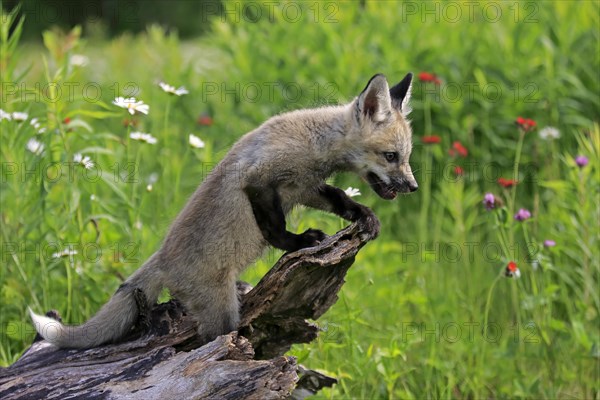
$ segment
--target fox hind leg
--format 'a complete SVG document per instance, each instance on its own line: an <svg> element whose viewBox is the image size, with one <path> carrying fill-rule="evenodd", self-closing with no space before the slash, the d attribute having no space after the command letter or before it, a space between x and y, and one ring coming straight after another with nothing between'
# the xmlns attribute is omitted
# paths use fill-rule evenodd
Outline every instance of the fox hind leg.
<svg viewBox="0 0 600 400"><path fill-rule="evenodd" d="M203 344L213 340L218 336L237 330L239 322L239 301L236 286L234 281L233 285L228 285L225 287L218 287L204 288L197 292L206 294L201 299L196 298L189 304L185 304L186 310L191 316L197 324L197 330Z"/></svg>

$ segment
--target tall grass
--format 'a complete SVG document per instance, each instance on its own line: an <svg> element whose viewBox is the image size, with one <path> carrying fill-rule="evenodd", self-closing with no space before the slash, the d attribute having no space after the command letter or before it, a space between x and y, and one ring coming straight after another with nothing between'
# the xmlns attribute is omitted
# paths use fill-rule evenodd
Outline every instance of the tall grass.
<svg viewBox="0 0 600 400"><path fill-rule="evenodd" d="M361 251L335 306L318 322L324 329L318 341L292 349L302 363L338 376L339 384L317 396L325 398L598 398L599 358L599 170L600 151L599 104L598 4L587 2L501 3L498 20L476 8L471 19L466 3L458 3L463 15L454 22L447 3L392 2L286 3L278 4L224 3L230 12L213 19L209 36L182 44L175 33L153 25L143 34L104 41L74 29L69 32L50 31L44 34L44 47L30 43L17 46L20 23L14 15L2 15L2 31L3 111L27 111L26 121L2 120L2 267L0 271L2 337L0 359L3 366L15 361L34 335L25 313L27 304L40 311L57 308L67 322L79 323L93 314L127 276L157 249L169 223L199 182L237 138L277 112L353 99L375 72L385 72L390 80L400 80L407 71L435 73L441 83L414 80L412 123L414 131L413 167L422 190L389 203L379 199L357 178L343 174L332 179L335 185L361 188L360 201L373 208L382 221L382 236ZM317 226L333 234L344 222L310 209L292 213L287 224L291 231ZM118 96L134 96L150 106L149 115L131 115L111 103ZM255 284L280 253L273 250L243 275ZM191 93L180 97L167 94L156 84L160 81L187 88ZM148 132L158 139L156 145L129 139L131 131ZM543 141L537 133L546 125L557 127L562 137ZM514 123L518 116L535 119L537 128L526 133ZM96 166L89 170L72 161L77 153L90 157ZM520 270L520 279L505 278L506 266L513 260ZM25 148L32 137L45 146L38 156ZM187 141L191 132L207 144L203 149L192 148ZM482 202L486 192L494 194L497 206L487 211ZM532 217L522 222L513 219L520 207L530 210ZM420 138L426 135L440 135L442 143L425 145ZM90 61L83 67L73 62L73 55L85 55ZM505 189L496 180L501 177L519 182ZM468 154L448 153L458 141ZM590 164L579 168L575 157L586 156ZM292 18L290 3L301 10L300 18ZM429 15L425 10L438 4L439 12ZM556 247L543 247L544 240L555 240Z"/></svg>

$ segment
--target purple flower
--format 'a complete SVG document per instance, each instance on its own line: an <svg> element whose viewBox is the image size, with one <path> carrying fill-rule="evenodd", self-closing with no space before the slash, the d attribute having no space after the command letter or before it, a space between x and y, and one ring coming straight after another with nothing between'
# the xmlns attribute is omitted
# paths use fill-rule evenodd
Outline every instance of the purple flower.
<svg viewBox="0 0 600 400"><path fill-rule="evenodd" d="M528 219L531 218L531 212L526 209L521 208L514 216L514 219L518 221L523 221Z"/></svg>
<svg viewBox="0 0 600 400"><path fill-rule="evenodd" d="M576 164L581 168L582 168L588 165L589 161L588 158L582 155L578 156L575 159Z"/></svg>
<svg viewBox="0 0 600 400"><path fill-rule="evenodd" d="M492 210L494 207L495 209L495 196L491 193L486 193L484 197L483 203L485 206L487 210Z"/></svg>
<svg viewBox="0 0 600 400"><path fill-rule="evenodd" d="M545 240L543 243L544 247L546 247L547 248L556 246L556 242L553 240Z"/></svg>

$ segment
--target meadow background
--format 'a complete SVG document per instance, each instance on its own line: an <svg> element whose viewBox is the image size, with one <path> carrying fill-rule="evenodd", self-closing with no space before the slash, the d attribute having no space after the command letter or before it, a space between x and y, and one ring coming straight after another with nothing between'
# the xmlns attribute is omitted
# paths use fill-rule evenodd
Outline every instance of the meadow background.
<svg viewBox="0 0 600 400"><path fill-rule="evenodd" d="M179 1L160 12L162 24L151 24L153 12L136 1L105 20L80 14L81 26L59 18L59 28L31 0L17 13L14 4L3 5L1 28L1 170L0 366L11 365L35 336L25 309L59 310L67 323L79 323L90 317L159 246L167 228L201 180L240 136L275 114L288 110L351 101L376 72L384 72L393 84L411 70L415 75L411 116L414 133L413 168L421 190L388 203L376 196L358 177L342 174L331 179L335 185L361 189L357 200L373 208L383 223L381 236L361 250L334 307L317 322L324 330L317 342L292 348L301 363L339 378L339 384L320 393L317 398L600 398L599 189L600 127L599 2L409 2L405 1L291 2L282 0L269 3L231 1L210 8ZM309 210L297 210L288 218L288 230L297 231L316 226L331 234L346 224L336 217ZM112 103L117 96L134 96L149 106L149 113L132 115ZM242 277L255 284L281 253L272 250ZM190 92L181 96L170 94L157 85L162 81ZM137 130L158 139L154 144L129 138ZM204 147L191 147L190 133L202 139ZM506 278L507 266L518 269L520 278ZM548 126L557 128L561 137L548 137ZM534 120L536 126L516 123L518 118ZM493 205L483 203L487 192L495 196Z"/></svg>

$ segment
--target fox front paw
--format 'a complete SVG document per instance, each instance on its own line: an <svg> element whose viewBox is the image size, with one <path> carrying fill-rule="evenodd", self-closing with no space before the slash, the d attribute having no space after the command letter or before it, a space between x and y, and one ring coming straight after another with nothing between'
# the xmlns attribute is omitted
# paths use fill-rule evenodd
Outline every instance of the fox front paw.
<svg viewBox="0 0 600 400"><path fill-rule="evenodd" d="M359 227L360 232L359 234L362 240L371 240L375 239L379 235L380 229L380 222L376 215L369 209L357 222Z"/></svg>
<svg viewBox="0 0 600 400"><path fill-rule="evenodd" d="M304 232L298 236L299 240L298 241L298 247L296 250L301 248L312 247L317 245L321 243L327 236L325 233L320 230L314 229L309 229Z"/></svg>

